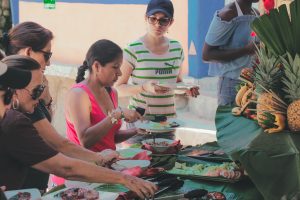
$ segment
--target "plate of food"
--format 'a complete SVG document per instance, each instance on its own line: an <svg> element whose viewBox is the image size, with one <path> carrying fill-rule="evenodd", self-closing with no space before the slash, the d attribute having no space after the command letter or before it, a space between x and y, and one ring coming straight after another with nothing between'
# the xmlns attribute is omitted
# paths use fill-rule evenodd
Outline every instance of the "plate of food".
<svg viewBox="0 0 300 200"><path fill-rule="evenodd" d="M73 187L75 188L65 188L61 190L51 193L41 198L44 200L67 200L71 199L82 200L99 200L97 199L106 200L114 200L120 195L117 193L97 191L93 189L83 188L77 187Z"/></svg>
<svg viewBox="0 0 300 200"><path fill-rule="evenodd" d="M170 118L165 121L159 122L147 121L149 120L139 121L135 122L135 127L141 129L148 131L146 132L157 133L170 132L174 130L179 127L181 127L185 124L183 122L177 119Z"/></svg>
<svg viewBox="0 0 300 200"><path fill-rule="evenodd" d="M210 161L225 162L232 162L232 161L224 151L220 150L212 151L200 149L195 149L191 150L186 153L182 153L182 154L187 156L190 157L197 159Z"/></svg>
<svg viewBox="0 0 300 200"><path fill-rule="evenodd" d="M155 140L153 139L147 139L142 141L142 144L145 145L145 144L151 146L155 151L159 152L163 152L167 150L175 141L173 140L161 138L156 138Z"/></svg>
<svg viewBox="0 0 300 200"><path fill-rule="evenodd" d="M120 160L118 161L117 161L111 165L112 168L118 171L122 171L122 170L131 168L136 167L142 167L140 168L145 169L150 165L150 161L148 160Z"/></svg>
<svg viewBox="0 0 300 200"><path fill-rule="evenodd" d="M5 195L8 200L34 200L41 199L41 195L38 189L23 189L21 190L13 190L4 192Z"/></svg>
<svg viewBox="0 0 300 200"><path fill-rule="evenodd" d="M131 158L138 154L138 153L145 152L146 152L149 157L152 153L151 151L146 150L139 148L124 148L126 149L120 149L116 151L120 154L120 156L121 158L126 159Z"/></svg>
<svg viewBox="0 0 300 200"><path fill-rule="evenodd" d="M192 179L209 180L213 181L226 182L234 183L240 180L242 176L242 173L234 162L227 162L220 164L221 163L210 164L212 163L207 164L203 163L196 164L196 163L191 164L191 163L180 162L176 162L174 167L170 170L169 170L165 173L173 174L182 177L184 177Z"/></svg>

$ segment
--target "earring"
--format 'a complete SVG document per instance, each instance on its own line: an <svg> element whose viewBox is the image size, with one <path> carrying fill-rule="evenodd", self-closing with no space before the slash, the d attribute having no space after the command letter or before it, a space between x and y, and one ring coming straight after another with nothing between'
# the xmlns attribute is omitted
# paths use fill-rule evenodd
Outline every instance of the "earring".
<svg viewBox="0 0 300 200"><path fill-rule="evenodd" d="M19 108L19 101L20 100L16 99L15 100L14 99L12 103L12 107L15 111L16 110Z"/></svg>

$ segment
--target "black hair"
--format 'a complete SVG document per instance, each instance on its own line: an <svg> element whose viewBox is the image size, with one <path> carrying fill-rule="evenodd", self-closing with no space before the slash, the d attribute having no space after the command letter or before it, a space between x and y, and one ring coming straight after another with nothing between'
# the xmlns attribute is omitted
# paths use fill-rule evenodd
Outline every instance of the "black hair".
<svg viewBox="0 0 300 200"><path fill-rule="evenodd" d="M109 40L103 39L95 42L89 49L86 55L85 61L83 63L78 69L76 80L76 84L84 80L85 71L88 69L91 74L92 72L92 65L93 65L95 61L97 61L103 66L104 66L108 63L113 61L119 56L123 54L122 50L118 45L111 41Z"/></svg>
<svg viewBox="0 0 300 200"><path fill-rule="evenodd" d="M0 85L0 91L4 91L3 98L4 105L9 105L11 102L12 97L15 91L15 90L8 87L9 86Z"/></svg>
<svg viewBox="0 0 300 200"><path fill-rule="evenodd" d="M8 66L6 67L13 67L21 69L30 71L40 69L40 64L35 60L27 56L17 55L12 55L4 58L2 61L4 63ZM11 100L15 90L8 87L2 86L0 86L0 90L5 91L3 101L5 105L9 105L11 102Z"/></svg>
<svg viewBox="0 0 300 200"><path fill-rule="evenodd" d="M40 65L37 61L30 57L21 55L10 55L12 56L7 56L1 61L7 65L7 67L12 67L21 69L30 71L40 69L41 66Z"/></svg>
<svg viewBox="0 0 300 200"><path fill-rule="evenodd" d="M31 47L33 51L37 51L41 50L53 39L53 35L51 31L38 24L34 22L23 22L10 29L9 33L4 33L2 34L1 43L2 48L3 48L6 55L11 55L16 54L20 51L19 50L27 47ZM0 57L3 56L4 55L0 55Z"/></svg>

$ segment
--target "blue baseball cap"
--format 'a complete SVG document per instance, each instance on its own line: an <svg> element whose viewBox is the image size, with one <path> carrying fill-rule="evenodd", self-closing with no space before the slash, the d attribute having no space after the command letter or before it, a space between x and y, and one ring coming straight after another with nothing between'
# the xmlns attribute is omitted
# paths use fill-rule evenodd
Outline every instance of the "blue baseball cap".
<svg viewBox="0 0 300 200"><path fill-rule="evenodd" d="M169 0L150 0L150 2L148 4L146 14L148 16L150 16L158 12L160 12L164 13L167 17L172 18L173 18L174 12L174 8L172 2Z"/></svg>

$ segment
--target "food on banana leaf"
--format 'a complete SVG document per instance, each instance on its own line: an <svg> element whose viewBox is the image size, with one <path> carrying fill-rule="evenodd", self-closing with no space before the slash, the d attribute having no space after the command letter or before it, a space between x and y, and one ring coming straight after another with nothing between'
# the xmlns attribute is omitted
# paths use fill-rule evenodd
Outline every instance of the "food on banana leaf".
<svg viewBox="0 0 300 200"><path fill-rule="evenodd" d="M186 175L211 176L209 177L223 177L229 179L238 179L240 178L242 174L238 167L235 163L231 162L226 162L222 164L211 165L209 164L195 164L190 166L185 163L182 163L176 162L174 167L170 170L168 170L168 173Z"/></svg>

